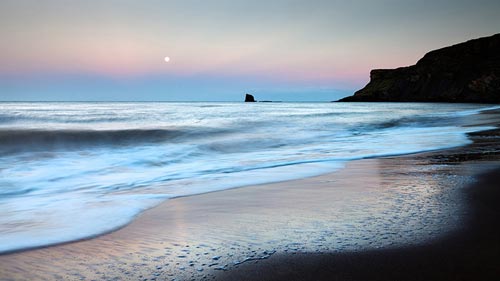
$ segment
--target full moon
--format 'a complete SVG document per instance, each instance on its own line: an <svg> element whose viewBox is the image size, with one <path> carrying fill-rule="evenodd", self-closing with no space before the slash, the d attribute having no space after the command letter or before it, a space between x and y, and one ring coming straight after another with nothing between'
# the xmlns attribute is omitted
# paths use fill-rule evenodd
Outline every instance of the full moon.
<svg viewBox="0 0 500 281"><path fill-rule="evenodd" d="M169 62L170 61L170 57L166 56L164 59L165 62Z"/></svg>

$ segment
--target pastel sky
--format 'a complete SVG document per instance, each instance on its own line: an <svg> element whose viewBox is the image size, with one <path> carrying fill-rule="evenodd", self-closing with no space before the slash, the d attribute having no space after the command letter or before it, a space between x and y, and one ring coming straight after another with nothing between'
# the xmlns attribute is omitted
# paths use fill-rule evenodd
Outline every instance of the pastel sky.
<svg viewBox="0 0 500 281"><path fill-rule="evenodd" d="M288 0L172 1L160 0L1 0L0 8L0 100L83 100L240 101L245 92L255 93L258 99L301 101L321 101L334 100L353 93L368 82L370 68L391 68L413 64L429 50L500 32L500 1L496 0L431 0L300 1ZM169 63L164 61L165 55L171 58Z"/></svg>

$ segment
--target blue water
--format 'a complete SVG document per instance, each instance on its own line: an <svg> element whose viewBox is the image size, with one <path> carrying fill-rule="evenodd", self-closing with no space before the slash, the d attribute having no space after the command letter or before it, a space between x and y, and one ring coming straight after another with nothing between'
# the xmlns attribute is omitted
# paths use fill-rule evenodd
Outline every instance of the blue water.
<svg viewBox="0 0 500 281"><path fill-rule="evenodd" d="M467 104L340 103L150 103L0 103L0 253L81 239L105 233L129 223L140 212L170 198L202 193L247 185L280 181L311 176L338 170L348 161L364 158L411 153L464 145L469 143L465 133L487 129L487 127L463 127L468 116L479 112L488 106Z"/></svg>

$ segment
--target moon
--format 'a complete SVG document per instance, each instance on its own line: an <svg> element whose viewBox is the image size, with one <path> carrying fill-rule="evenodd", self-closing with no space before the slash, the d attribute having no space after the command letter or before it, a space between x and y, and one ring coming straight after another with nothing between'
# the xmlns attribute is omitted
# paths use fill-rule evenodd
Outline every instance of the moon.
<svg viewBox="0 0 500 281"><path fill-rule="evenodd" d="M164 61L168 63L170 61L170 57L166 56L164 59Z"/></svg>

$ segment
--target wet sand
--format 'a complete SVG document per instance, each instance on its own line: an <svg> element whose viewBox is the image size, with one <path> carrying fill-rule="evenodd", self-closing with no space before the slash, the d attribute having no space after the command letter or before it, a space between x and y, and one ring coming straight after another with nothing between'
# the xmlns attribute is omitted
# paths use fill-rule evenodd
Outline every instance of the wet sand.
<svg viewBox="0 0 500 281"><path fill-rule="evenodd" d="M469 134L469 138L474 142L468 146L440 151L393 158L404 167L414 161L432 166L449 166L449 169L436 171L436 174L444 173L451 177L464 173L471 175L474 180L463 188L458 189L463 199L464 215L461 228L449 233L416 245L408 245L382 249L370 249L359 251L308 253L281 254L259 264L245 264L235 270L218 275L218 280L498 280L500 276L500 225L497 221L500 217L500 142L500 129ZM479 115L476 124L479 124L498 114L498 110ZM391 159L380 159L385 162Z"/></svg>
<svg viewBox="0 0 500 281"><path fill-rule="evenodd" d="M498 192L495 180L499 175L499 135L497 130L473 135L474 144L456 149L407 156L354 161L338 172L311 178L278 183L253 186L170 200L142 214L129 225L115 232L89 240L4 255L0 255L0 280L205 280L479 280L499 276L499 234L496 224L498 217ZM477 177L489 171L489 175Z"/></svg>
<svg viewBox="0 0 500 281"><path fill-rule="evenodd" d="M267 261L257 264L249 264L243 265L237 269L218 276L218 280L498 280L500 276L500 226L498 222L500 215L500 208L498 202L500 198L500 190L499 185L500 169L496 169L480 176L478 182L466 190L468 205L471 213L466 226L463 230L417 246L355 252L333 253L304 253L292 255L278 255Z"/></svg>

